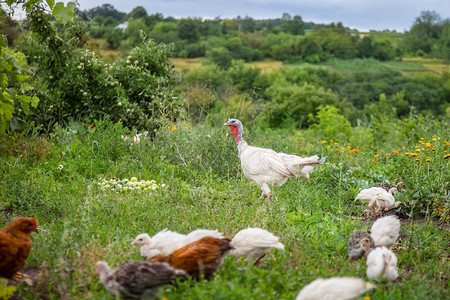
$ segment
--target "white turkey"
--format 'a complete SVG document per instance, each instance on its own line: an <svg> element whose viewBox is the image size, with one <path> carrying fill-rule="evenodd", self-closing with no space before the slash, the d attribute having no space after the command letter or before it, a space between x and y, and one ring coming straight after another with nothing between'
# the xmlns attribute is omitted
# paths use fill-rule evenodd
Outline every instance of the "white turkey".
<svg viewBox="0 0 450 300"><path fill-rule="evenodd" d="M188 234L187 235L183 241L183 246L184 246L191 243L201 239L202 238L208 236L220 239L224 238L224 236L217 230L198 229L193 231Z"/></svg>
<svg viewBox="0 0 450 300"><path fill-rule="evenodd" d="M395 244L399 236L400 228L400 219L396 216L388 216L377 219L374 223L371 228L371 235L375 243L376 248L381 246L390 247Z"/></svg>
<svg viewBox="0 0 450 300"><path fill-rule="evenodd" d="M161 254L170 254L175 250L183 246L183 243L186 237L186 236L177 232L171 231L164 229L156 234L152 237L145 233L138 235L132 243L132 245L141 245L140 254L148 258Z"/></svg>
<svg viewBox="0 0 450 300"><path fill-rule="evenodd" d="M238 257L242 256L246 258L258 258L253 265L258 266L260 261L266 254L270 249L275 248L279 249L284 250L284 245L279 242L279 238L272 233L264 229L258 228L247 228L238 232L232 239L230 245L234 248L229 253L230 255Z"/></svg>
<svg viewBox="0 0 450 300"><path fill-rule="evenodd" d="M114 271L111 271L107 263L103 261L98 261L94 268L96 273L107 290L113 294L118 298L127 298L138 299L152 297L156 296L158 289L161 285L173 282L177 278L187 279L188 275L185 271L172 268L168 263L158 263L142 261L135 261L126 263Z"/></svg>
<svg viewBox="0 0 450 300"><path fill-rule="evenodd" d="M321 278L316 279L304 287L299 293L296 298L296 300L323 300L327 299L340 300L349 300L358 298L367 291L376 288L376 285L365 281L359 278L351 277L334 277L325 279Z"/></svg>
<svg viewBox="0 0 450 300"><path fill-rule="evenodd" d="M236 141L242 169L245 177L256 182L260 186L262 191L261 198L268 197L268 204L270 208L272 194L268 185L274 183L281 185L285 183L288 178L299 176L302 169L307 166L313 166L320 163L317 155L304 158L294 155L276 152L271 149L249 146L244 140L242 136L243 128L242 123L236 119L229 119L224 125L229 127Z"/></svg>
<svg viewBox="0 0 450 300"><path fill-rule="evenodd" d="M371 187L366 189L361 190L356 197L355 200L364 200L369 203L369 209L376 203L378 207L378 210L381 215L381 209L387 210L398 207L400 204L400 202L396 202L394 196L393 198L393 193L398 190L394 187L387 191L381 187Z"/></svg>
<svg viewBox="0 0 450 300"><path fill-rule="evenodd" d="M376 280L380 278L384 278L389 281L392 282L398 278L397 258L394 252L389 249L385 247L377 247L368 254L366 262L367 266L366 274L370 280Z"/></svg>

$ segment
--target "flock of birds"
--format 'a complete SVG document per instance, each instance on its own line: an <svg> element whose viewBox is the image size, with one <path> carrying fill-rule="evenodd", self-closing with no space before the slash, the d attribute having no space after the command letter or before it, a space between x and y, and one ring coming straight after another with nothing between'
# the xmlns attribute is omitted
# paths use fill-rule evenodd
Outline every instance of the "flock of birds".
<svg viewBox="0 0 450 300"><path fill-rule="evenodd" d="M186 235L165 229L151 237L145 233L138 235L131 245L140 245L140 254L147 260L133 261L124 264L112 271L106 262L99 260L93 268L107 290L119 297L134 298L154 297L160 286L191 277L195 279L210 279L213 273L219 269L225 255L256 259L253 264L257 266L269 250L274 248L284 250L284 246L274 234L262 228L247 228L240 231L231 239L224 237L218 230L197 229ZM316 155L304 158L267 149L249 146L242 138L243 125L236 119L231 119L223 125L229 126L236 141L244 175L258 184L262 191L261 198L268 197L269 208L272 195L268 185L274 183L281 185L289 178L301 175L309 180L309 173L314 166L321 163ZM375 221L369 233L365 231L354 231L348 241L348 258L355 260L365 257L367 266L367 277L371 280L382 278L391 282L398 278L397 258L394 252L390 249L396 242L399 236L400 222L397 216L386 216ZM24 265L31 250L31 242L30 233L38 230L35 218L18 217L0 230L0 277L15 278L22 276L19 271ZM317 299L354 299L376 286L359 278L349 277L335 277L326 279L319 278L306 285L297 295L296 300ZM405 186L402 182L396 185L381 183L360 191L355 200L367 200L369 210L375 203L378 207L377 213L397 207L401 203L396 201L393 196L394 192L403 190Z"/></svg>

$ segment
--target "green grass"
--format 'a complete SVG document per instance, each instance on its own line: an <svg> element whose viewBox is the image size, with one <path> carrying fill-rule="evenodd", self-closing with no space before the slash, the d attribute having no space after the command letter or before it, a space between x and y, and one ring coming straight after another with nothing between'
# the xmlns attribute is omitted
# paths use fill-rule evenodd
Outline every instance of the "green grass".
<svg viewBox="0 0 450 300"><path fill-rule="evenodd" d="M282 186L273 186L272 210L268 211L266 200L259 199L259 187L245 178L240 169L236 146L227 128L178 124L159 130L153 140L143 138L140 144L122 140L121 135L131 136L135 133L104 121L94 122L95 128L74 122L68 129L57 128L54 134L44 137L15 135L5 142L0 160L2 179L0 186L1 203L0 226L19 215L34 216L45 231L33 235L34 246L26 265L40 267L43 277L32 287L21 285L17 291L22 299L48 298L53 299L113 299L92 272L96 260L105 260L114 268L128 261L141 259L138 248L130 245L136 235L145 231L151 235L165 228L185 233L198 228L218 229L230 238L238 231L249 226L263 227L277 235L287 248L283 251L273 250L263 260L260 268L228 256L211 281L185 282L162 288L158 297L172 299L293 299L301 288L318 277L355 276L367 280L365 262L349 262L346 257L348 236L355 230L369 229L372 223L361 219L365 207L352 201L359 189L379 181L405 181L409 189L398 197L404 203L396 213L403 217L400 246L406 249L398 253L400 280L394 283L378 282L379 288L368 293L373 299L445 299L448 294L449 263L448 258L448 228L433 215L439 205L449 205L444 191L448 183L448 160L443 159L444 152L449 150L444 141L448 126L416 120L409 131L396 126L397 139L382 144L371 143L356 132L353 142L323 140L321 134L309 132L270 131L246 127L244 136L250 144L304 156L315 154L327 157L326 163L311 173L312 185L303 178L288 181ZM119 193L101 189L98 183L104 178L129 178L133 176L166 184L165 188L149 193L131 191ZM413 152L420 136L433 143L435 150L421 151L417 157L406 156L403 152ZM430 155L433 161L425 162Z"/></svg>

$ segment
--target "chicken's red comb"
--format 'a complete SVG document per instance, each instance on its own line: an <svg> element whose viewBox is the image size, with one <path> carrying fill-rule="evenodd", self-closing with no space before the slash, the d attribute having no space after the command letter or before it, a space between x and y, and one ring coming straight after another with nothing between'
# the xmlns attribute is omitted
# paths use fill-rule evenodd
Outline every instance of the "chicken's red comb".
<svg viewBox="0 0 450 300"><path fill-rule="evenodd" d="M35 218L31 218L32 223L36 226L34 227L38 227L37 222Z"/></svg>

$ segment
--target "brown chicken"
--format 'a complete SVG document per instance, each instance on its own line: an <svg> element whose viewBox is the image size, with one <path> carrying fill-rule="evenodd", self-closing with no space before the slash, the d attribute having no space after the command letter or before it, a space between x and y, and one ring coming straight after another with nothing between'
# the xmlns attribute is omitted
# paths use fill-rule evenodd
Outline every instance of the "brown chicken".
<svg viewBox="0 0 450 300"><path fill-rule="evenodd" d="M196 241L176 250L169 255L164 256L160 255L154 256L147 260L150 262L167 262L172 268L184 270L190 275L198 279L201 274L207 279L219 268L223 260L223 257L226 252L234 248L230 246L231 239L225 238L219 239L208 236Z"/></svg>
<svg viewBox="0 0 450 300"><path fill-rule="evenodd" d="M32 245L32 242L29 234L33 231L37 232L37 223L34 218L20 217L14 220L4 227L0 229L0 277L11 278L23 267L30 253Z"/></svg>

